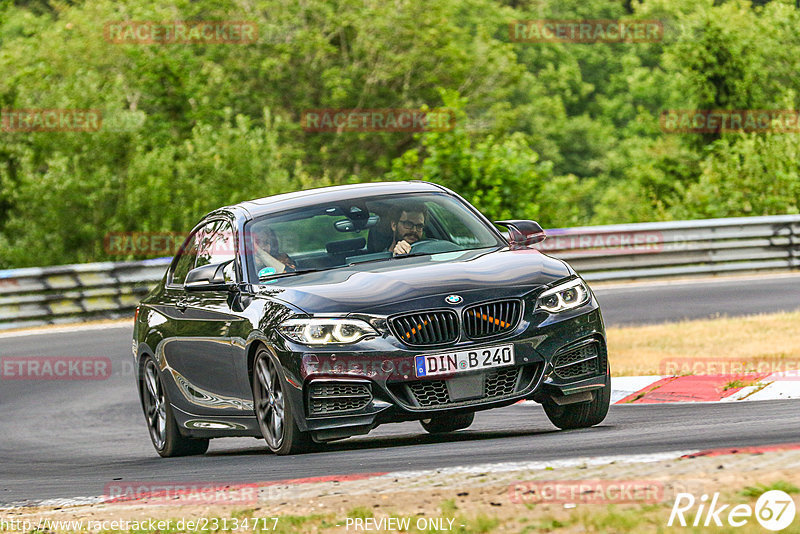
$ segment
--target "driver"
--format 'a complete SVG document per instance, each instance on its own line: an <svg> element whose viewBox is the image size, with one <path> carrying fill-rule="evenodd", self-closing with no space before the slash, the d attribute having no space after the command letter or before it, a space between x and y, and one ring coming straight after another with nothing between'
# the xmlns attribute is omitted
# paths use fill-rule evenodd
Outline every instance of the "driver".
<svg viewBox="0 0 800 534"><path fill-rule="evenodd" d="M406 254L410 253L412 244L422 239L422 235L424 231L427 217L427 210L424 204L418 203L407 204L396 207L391 218L391 227L393 235L393 241L387 250L392 252L394 256Z"/></svg>
<svg viewBox="0 0 800 534"><path fill-rule="evenodd" d="M274 273L282 273L286 271L292 271L297 268L287 254L279 252L278 240L274 233L269 227L265 227L263 231L254 233L253 237L254 249L254 261L256 268L256 272L261 276L261 271L267 269Z"/></svg>

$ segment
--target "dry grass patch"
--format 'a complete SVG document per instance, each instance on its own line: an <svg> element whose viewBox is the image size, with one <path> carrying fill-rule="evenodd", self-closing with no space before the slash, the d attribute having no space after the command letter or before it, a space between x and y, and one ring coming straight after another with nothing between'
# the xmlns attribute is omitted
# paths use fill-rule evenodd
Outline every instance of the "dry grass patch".
<svg viewBox="0 0 800 534"><path fill-rule="evenodd" d="M797 370L800 366L800 336L797 332L800 324L800 312L765 314L742 317L689 321L665 324L629 327L612 327L607 330L609 356L612 372L616 376L649 375L662 374L665 362L705 359L720 361L734 360L744 362L753 369L774 368L778 370Z"/></svg>

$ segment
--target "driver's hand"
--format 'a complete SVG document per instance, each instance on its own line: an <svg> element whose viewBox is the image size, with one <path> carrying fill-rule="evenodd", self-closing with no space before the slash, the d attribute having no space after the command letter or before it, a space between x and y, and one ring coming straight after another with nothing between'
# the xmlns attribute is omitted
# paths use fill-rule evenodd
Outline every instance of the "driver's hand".
<svg viewBox="0 0 800 534"><path fill-rule="evenodd" d="M410 253L411 249L411 245L404 240L400 240L396 245L392 253L396 256Z"/></svg>

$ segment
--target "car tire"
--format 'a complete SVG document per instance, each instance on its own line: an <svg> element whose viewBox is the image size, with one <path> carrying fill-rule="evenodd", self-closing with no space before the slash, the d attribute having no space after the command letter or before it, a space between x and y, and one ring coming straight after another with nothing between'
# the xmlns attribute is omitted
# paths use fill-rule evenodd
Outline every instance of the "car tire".
<svg viewBox="0 0 800 534"><path fill-rule="evenodd" d="M186 437L181 434L155 361L152 357L146 356L142 362L139 384L141 402L153 446L161 457L175 457L204 454L209 446L209 439L197 439Z"/></svg>
<svg viewBox="0 0 800 534"><path fill-rule="evenodd" d="M310 432L302 432L297 425L291 402L286 399L284 392L286 387L280 371L280 365L267 349L261 348L257 353L253 363L252 384L254 403L254 409L260 430L269 449L277 455L289 455L309 451L315 447Z"/></svg>
<svg viewBox="0 0 800 534"><path fill-rule="evenodd" d="M603 388L593 391L593 399L589 401L564 405L559 405L549 397L542 402L546 415L555 426L561 429L574 429L591 427L600 423L605 419L609 409L611 392L610 371L606 375L606 382Z"/></svg>
<svg viewBox="0 0 800 534"><path fill-rule="evenodd" d="M474 422L474 411L469 413L441 415L420 421L423 429L432 434L452 432L458 430L467 428Z"/></svg>

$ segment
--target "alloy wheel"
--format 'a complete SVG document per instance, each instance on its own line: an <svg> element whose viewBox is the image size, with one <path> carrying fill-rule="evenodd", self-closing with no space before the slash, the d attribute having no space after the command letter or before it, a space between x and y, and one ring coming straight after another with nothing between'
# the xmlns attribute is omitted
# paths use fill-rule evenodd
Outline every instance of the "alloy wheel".
<svg viewBox="0 0 800 534"><path fill-rule="evenodd" d="M283 391L278 373L271 359L265 355L256 361L256 379L257 383L256 394L256 408L264 436L270 448L274 450L280 447L284 438L284 426L285 420Z"/></svg>
<svg viewBox="0 0 800 534"><path fill-rule="evenodd" d="M150 433L155 446L159 450L164 448L166 441L166 400L161 382L159 378L155 362L150 360L145 364L144 377L145 386L143 389L143 397L145 408L145 413Z"/></svg>

